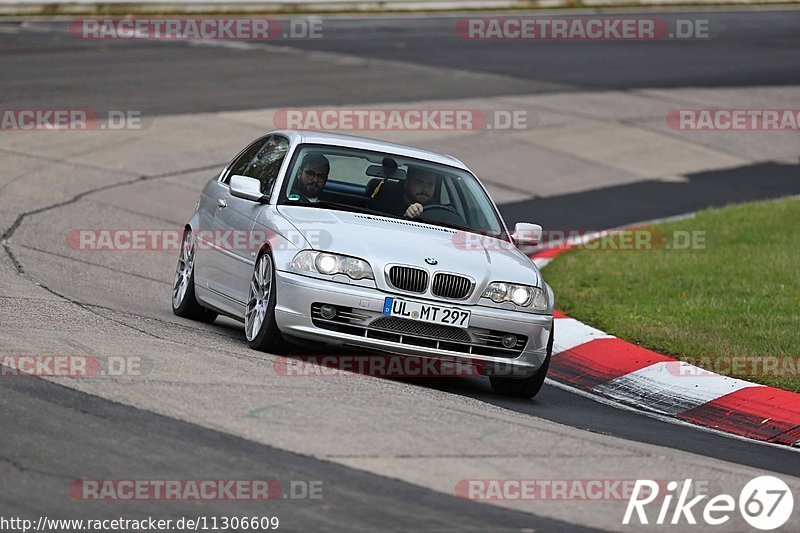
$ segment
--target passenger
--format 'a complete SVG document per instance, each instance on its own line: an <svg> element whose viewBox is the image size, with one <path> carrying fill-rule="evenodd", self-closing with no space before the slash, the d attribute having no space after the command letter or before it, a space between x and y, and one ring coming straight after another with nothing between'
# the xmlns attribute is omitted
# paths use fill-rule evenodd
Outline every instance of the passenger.
<svg viewBox="0 0 800 533"><path fill-rule="evenodd" d="M301 165L297 173L295 181L288 196L289 200L314 203L317 202L327 181L330 168L329 160L324 155L317 153L310 153L305 156Z"/></svg>

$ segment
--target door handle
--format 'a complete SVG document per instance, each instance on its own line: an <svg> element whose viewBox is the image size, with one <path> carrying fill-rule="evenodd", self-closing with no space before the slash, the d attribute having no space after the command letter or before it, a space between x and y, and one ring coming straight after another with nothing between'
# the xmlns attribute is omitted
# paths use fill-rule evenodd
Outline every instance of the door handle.
<svg viewBox="0 0 800 533"><path fill-rule="evenodd" d="M227 207L227 202L225 199L221 198L220 197L217 201L218 206L219 208L223 208Z"/></svg>

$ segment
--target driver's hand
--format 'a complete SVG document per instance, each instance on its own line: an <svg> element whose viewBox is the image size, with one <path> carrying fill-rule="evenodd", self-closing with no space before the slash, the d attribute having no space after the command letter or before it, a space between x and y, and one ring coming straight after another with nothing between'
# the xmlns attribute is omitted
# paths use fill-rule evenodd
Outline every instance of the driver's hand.
<svg viewBox="0 0 800 533"><path fill-rule="evenodd" d="M423 208L422 204L418 203L414 203L409 206L405 212L404 216L408 218L416 218L420 216L423 212Z"/></svg>

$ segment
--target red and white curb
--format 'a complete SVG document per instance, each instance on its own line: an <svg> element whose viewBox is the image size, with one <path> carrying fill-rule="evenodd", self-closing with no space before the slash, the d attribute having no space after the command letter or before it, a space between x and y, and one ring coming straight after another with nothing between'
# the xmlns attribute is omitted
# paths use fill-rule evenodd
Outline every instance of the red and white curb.
<svg viewBox="0 0 800 533"><path fill-rule="evenodd" d="M761 385L717 374L654 352L615 337L556 311L555 316L553 353L547 377L558 382L658 414L740 436L777 444L800 446L800 394ZM538 252L531 257L540 269L565 250L565 246Z"/></svg>

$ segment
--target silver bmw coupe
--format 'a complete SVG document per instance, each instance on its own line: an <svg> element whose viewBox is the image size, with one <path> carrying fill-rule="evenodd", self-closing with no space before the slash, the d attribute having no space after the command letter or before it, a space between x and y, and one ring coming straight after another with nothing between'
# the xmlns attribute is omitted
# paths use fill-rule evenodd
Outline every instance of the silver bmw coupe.
<svg viewBox="0 0 800 533"><path fill-rule="evenodd" d="M538 394L547 373L553 342L553 292L529 257L518 248L536 245L543 230L536 224L517 223L511 234L481 183L462 162L452 157L405 146L353 136L314 131L281 130L268 133L248 145L203 189L194 213L185 226L172 297L172 309L177 316L210 322L220 314L242 321L251 348L279 354L291 342L343 346L354 350L456 361L473 366L489 377L496 393L529 398Z"/></svg>

